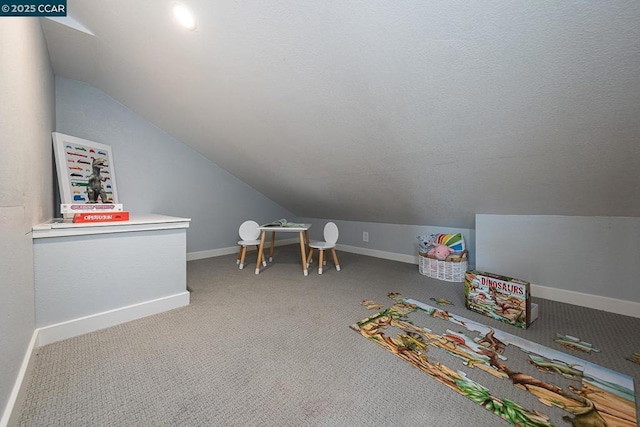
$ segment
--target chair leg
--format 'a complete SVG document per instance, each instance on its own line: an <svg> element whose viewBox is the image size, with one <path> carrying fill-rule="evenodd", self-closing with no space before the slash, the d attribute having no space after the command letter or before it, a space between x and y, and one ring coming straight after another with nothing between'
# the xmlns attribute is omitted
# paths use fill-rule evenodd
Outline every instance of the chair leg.
<svg viewBox="0 0 640 427"><path fill-rule="evenodd" d="M307 258L307 269L308 269L310 264L313 262L312 258L313 252L313 248L309 248L309 250Z"/></svg>
<svg viewBox="0 0 640 427"><path fill-rule="evenodd" d="M322 274L323 270L324 253L325 251L321 249L319 249L319 253L318 270L318 274Z"/></svg>
<svg viewBox="0 0 640 427"><path fill-rule="evenodd" d="M265 268L267 266L267 262L265 257L264 256L264 250L263 253L262 260L262 264ZM259 245L256 246L257 254L261 253L259 251L260 249Z"/></svg>
<svg viewBox="0 0 640 427"><path fill-rule="evenodd" d="M239 250L237 258L237 262L235 263L240 264L241 256L242 252L242 248L244 247L240 246L240 250Z"/></svg>
<svg viewBox="0 0 640 427"><path fill-rule="evenodd" d="M337 271L340 271L340 267L339 263L335 249L336 248L332 248L331 250L335 266Z"/></svg>
<svg viewBox="0 0 640 427"><path fill-rule="evenodd" d="M247 250L246 246L242 246L241 253L241 257L239 265L239 269L243 269Z"/></svg>
<svg viewBox="0 0 640 427"><path fill-rule="evenodd" d="M275 245L275 236L276 232L274 231L273 230L271 237L271 242L269 256L269 262L273 262L274 249ZM266 264L265 265L266 267Z"/></svg>

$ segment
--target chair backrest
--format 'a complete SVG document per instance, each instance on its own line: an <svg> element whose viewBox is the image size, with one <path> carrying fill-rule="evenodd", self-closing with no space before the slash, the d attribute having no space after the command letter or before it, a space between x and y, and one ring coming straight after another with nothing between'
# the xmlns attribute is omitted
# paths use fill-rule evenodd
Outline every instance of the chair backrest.
<svg viewBox="0 0 640 427"><path fill-rule="evenodd" d="M239 235L242 240L257 240L260 235L260 230L258 229L259 225L256 221L248 220L243 222L239 228Z"/></svg>
<svg viewBox="0 0 640 427"><path fill-rule="evenodd" d="M329 222L325 225L324 230L324 238L327 243L331 243L335 244L338 240L339 234L338 228L336 224L332 222Z"/></svg>

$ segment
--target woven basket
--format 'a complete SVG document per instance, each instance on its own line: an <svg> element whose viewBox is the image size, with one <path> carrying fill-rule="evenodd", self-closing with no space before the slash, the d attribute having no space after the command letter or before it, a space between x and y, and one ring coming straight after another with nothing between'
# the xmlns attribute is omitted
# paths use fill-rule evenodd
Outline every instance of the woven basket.
<svg viewBox="0 0 640 427"><path fill-rule="evenodd" d="M421 252L419 254L419 272L423 275L441 280L452 282L464 282L465 278L465 273L468 267L468 254L467 250L464 250L459 260L447 261L441 261L430 257L426 254Z"/></svg>

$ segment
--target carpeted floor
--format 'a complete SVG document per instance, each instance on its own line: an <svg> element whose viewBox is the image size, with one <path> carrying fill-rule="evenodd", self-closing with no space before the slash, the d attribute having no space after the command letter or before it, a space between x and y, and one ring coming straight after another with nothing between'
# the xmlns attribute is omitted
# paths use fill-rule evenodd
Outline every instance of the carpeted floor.
<svg viewBox="0 0 640 427"><path fill-rule="evenodd" d="M412 426L496 426L509 424L351 330L348 326L374 313L359 303L369 298L389 307L393 302L386 295L392 291L431 304L430 298L446 298L454 303L446 310L562 351L570 352L552 341L557 332L578 337L601 349L600 353L573 355L634 377L638 407L640 367L624 358L640 351L640 319L539 299L540 316L528 330L521 330L464 309L464 285L439 281L419 275L418 266L339 252L342 271L336 272L331 263L321 276L314 270L305 278L300 271L298 246L277 247L275 262L257 277L250 266L255 254L249 253L249 267L238 271L234 255L188 262L188 286L192 293L189 306L42 347L35 353L32 372L24 385L24 399L14 415L15 424L25 426L370 426L389 425ZM560 419L564 412L543 405L528 393L476 369L469 369L451 355L438 355L447 366L466 371L469 377L490 388L495 395L513 398L518 404L547 413L556 425L568 425ZM508 349L506 356L519 357Z"/></svg>

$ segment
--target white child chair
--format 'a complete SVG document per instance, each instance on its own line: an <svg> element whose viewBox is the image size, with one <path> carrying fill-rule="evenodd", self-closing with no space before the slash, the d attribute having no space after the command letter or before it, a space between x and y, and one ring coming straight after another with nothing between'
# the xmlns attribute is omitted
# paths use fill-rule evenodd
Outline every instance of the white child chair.
<svg viewBox="0 0 640 427"><path fill-rule="evenodd" d="M328 222L324 228L324 241L311 241L309 244L309 253L307 259L308 260L307 269L312 261L312 257L314 249L317 249L319 253L318 268L318 274L322 274L323 270L323 265L326 265L325 250L331 250L334 263L337 271L340 271L340 266L335 249L339 234L338 228L334 222Z"/></svg>
<svg viewBox="0 0 640 427"><path fill-rule="evenodd" d="M257 250L259 250L260 240L260 230L258 229L259 225L256 221L248 220L243 222L239 228L240 241L238 241L238 245L240 245L240 250L237 259L237 264L239 265L239 269L243 269L245 263L245 259L248 246L256 246ZM264 266L268 265L263 255L262 260L263 267Z"/></svg>

